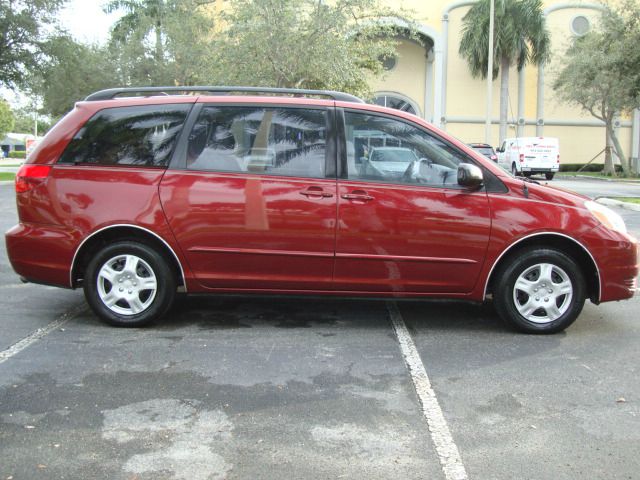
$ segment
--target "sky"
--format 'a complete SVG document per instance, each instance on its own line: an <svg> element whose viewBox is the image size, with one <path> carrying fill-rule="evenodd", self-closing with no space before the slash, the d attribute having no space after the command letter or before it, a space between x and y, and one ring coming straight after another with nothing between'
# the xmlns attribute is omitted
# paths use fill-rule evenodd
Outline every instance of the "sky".
<svg viewBox="0 0 640 480"><path fill-rule="evenodd" d="M105 43L108 37L109 30L113 23L119 18L121 14L115 13L108 15L103 12L102 7L108 0L69 0L66 7L60 11L59 16L61 25L65 28L79 41L90 43Z"/></svg>

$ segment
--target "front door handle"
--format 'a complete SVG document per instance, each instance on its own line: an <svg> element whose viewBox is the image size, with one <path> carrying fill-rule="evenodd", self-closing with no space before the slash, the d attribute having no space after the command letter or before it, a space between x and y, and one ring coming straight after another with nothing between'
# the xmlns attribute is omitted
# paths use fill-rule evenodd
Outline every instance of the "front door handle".
<svg viewBox="0 0 640 480"><path fill-rule="evenodd" d="M302 195L309 197L328 198L333 197L332 193L324 191L323 187L315 186L310 186L305 189L299 192Z"/></svg>
<svg viewBox="0 0 640 480"><path fill-rule="evenodd" d="M362 190L353 190L352 192L345 194L341 194L341 198L348 200L369 201L374 200L374 197L368 194L366 191Z"/></svg>

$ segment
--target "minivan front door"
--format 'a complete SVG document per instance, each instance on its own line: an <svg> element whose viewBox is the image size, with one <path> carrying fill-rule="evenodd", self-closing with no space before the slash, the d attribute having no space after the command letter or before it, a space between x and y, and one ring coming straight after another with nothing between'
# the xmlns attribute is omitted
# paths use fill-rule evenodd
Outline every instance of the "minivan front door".
<svg viewBox="0 0 640 480"><path fill-rule="evenodd" d="M396 292L400 294L453 293L465 294L472 290L479 276L490 235L490 207L485 190L470 191L457 185L457 165L470 161L463 153L414 125L384 116L345 112L347 178L338 180L338 221L334 286L338 290L372 292Z"/></svg>
<svg viewBox="0 0 640 480"><path fill-rule="evenodd" d="M333 273L337 191L334 173L335 151L328 138L329 110L321 108L313 109L255 106L204 105L190 134L186 151L186 169L167 170L162 182L160 192L164 210L173 231L197 279L205 288L226 290L325 290L330 288Z"/></svg>

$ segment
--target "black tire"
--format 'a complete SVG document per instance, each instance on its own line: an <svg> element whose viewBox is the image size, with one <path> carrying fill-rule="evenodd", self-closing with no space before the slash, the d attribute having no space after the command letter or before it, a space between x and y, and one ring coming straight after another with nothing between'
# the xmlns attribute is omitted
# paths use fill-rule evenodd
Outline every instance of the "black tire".
<svg viewBox="0 0 640 480"><path fill-rule="evenodd" d="M511 171L513 176L518 176L517 168L515 163L512 163Z"/></svg>
<svg viewBox="0 0 640 480"><path fill-rule="evenodd" d="M121 327L140 327L150 324L166 313L174 301L177 285L175 273L166 258L150 246L138 242L128 241L121 241L104 247L98 251L89 262L86 269L83 287L86 300L97 316L110 325ZM111 307L106 304L103 298L117 300ZM113 275L113 283L107 279L107 275ZM143 282L151 286L145 290Z"/></svg>
<svg viewBox="0 0 640 480"><path fill-rule="evenodd" d="M507 259L496 273L493 292L495 308L502 319L510 326L522 332L538 334L550 334L562 331L574 322L582 310L586 296L586 285L582 271L573 259L560 251L549 248L533 247L519 251ZM516 280L523 288L516 288ZM570 294L561 292L570 288ZM552 283L548 283L544 278L550 278ZM531 295L525 293L525 289L529 289Z"/></svg>
<svg viewBox="0 0 640 480"><path fill-rule="evenodd" d="M554 177L555 173L545 173L545 176L546 180L551 181Z"/></svg>

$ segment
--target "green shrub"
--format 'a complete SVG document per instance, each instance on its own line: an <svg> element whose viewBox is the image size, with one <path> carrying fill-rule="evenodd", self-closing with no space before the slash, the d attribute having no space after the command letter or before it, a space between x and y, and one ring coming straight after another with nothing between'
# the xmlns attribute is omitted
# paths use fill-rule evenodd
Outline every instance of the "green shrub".
<svg viewBox="0 0 640 480"><path fill-rule="evenodd" d="M604 164L581 164L567 163L560 165L560 172L578 172L580 169L580 172L602 172L604 168ZM615 172L622 172L621 165L615 165Z"/></svg>
<svg viewBox="0 0 640 480"><path fill-rule="evenodd" d="M570 163L560 164L560 172L576 172L582 168L584 168L580 171L587 172L599 172L603 170L604 166L603 164L590 164L585 166L585 164Z"/></svg>
<svg viewBox="0 0 640 480"><path fill-rule="evenodd" d="M8 155L8 158L10 158L25 159L26 157L26 151L10 151Z"/></svg>

